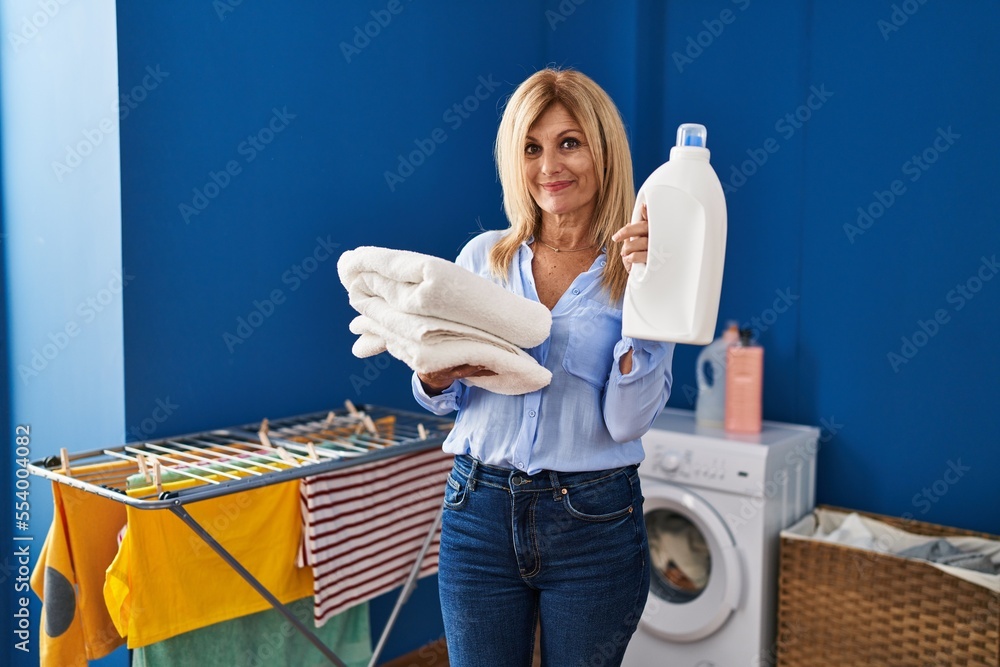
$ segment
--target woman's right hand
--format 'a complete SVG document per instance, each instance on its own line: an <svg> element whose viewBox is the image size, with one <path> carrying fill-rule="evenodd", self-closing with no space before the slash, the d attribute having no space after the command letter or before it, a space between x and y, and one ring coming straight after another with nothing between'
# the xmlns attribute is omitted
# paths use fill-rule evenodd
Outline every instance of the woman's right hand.
<svg viewBox="0 0 1000 667"><path fill-rule="evenodd" d="M438 395L448 388L456 380L468 377L483 377L496 375L496 373L483 366L466 364L425 374L417 373L417 377L421 381L424 391L430 396Z"/></svg>

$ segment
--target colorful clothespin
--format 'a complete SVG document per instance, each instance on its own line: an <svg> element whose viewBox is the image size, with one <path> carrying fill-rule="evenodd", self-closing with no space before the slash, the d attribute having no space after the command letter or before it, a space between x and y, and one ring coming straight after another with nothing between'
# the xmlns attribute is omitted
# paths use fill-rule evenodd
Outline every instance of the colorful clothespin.
<svg viewBox="0 0 1000 667"><path fill-rule="evenodd" d="M282 460L294 467L299 467L300 465L298 461L286 450L281 446L274 448Z"/></svg>
<svg viewBox="0 0 1000 667"><path fill-rule="evenodd" d="M258 435L263 445L269 448L274 449L274 448L268 436L269 428L268 418L264 418L261 423L260 428L258 431Z"/></svg>
<svg viewBox="0 0 1000 667"><path fill-rule="evenodd" d="M143 454L137 455L137 460L140 474L142 474L146 482L150 482L151 480L149 470L147 465Z"/></svg>
<svg viewBox="0 0 1000 667"><path fill-rule="evenodd" d="M60 457L62 469L61 470L62 474L64 474L68 476L72 476L69 460L68 452L66 448L60 448Z"/></svg>
<svg viewBox="0 0 1000 667"><path fill-rule="evenodd" d="M153 479L156 488L157 494L161 494L163 492L162 479L162 473L160 461L154 458L153 463Z"/></svg>

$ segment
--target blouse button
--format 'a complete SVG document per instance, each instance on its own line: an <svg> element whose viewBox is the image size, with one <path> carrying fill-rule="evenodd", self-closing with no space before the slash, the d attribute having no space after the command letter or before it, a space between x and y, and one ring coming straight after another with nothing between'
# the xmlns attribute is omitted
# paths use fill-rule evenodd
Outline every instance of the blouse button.
<svg viewBox="0 0 1000 667"><path fill-rule="evenodd" d="M572 291L572 292L574 295L578 295L580 292L580 290L575 288Z"/></svg>

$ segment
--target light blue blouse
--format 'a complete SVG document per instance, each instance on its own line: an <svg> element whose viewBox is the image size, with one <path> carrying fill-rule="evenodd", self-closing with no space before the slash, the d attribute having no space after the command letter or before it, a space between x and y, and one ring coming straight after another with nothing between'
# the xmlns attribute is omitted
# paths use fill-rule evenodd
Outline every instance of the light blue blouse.
<svg viewBox="0 0 1000 667"><path fill-rule="evenodd" d="M672 384L671 363L675 344L632 339L621 335L622 310L619 303L614 305L599 282L607 257L603 251L588 270L577 277L553 308L551 336L540 345L525 351L553 373L551 385L526 395L504 396L456 381L440 395L428 397L415 373L412 378L413 393L418 403L438 416L458 409L455 426L446 439L443 450L455 454L469 454L487 464L518 469L532 475L541 470L572 472L608 469L639 463L645 457L640 439L667 402ZM468 242L455 263L497 283L488 266L488 253L505 231L486 231ZM538 302L531 266L533 252L526 243L521 246L512 263L506 289ZM634 349L631 372L623 376L618 362L629 348Z"/></svg>

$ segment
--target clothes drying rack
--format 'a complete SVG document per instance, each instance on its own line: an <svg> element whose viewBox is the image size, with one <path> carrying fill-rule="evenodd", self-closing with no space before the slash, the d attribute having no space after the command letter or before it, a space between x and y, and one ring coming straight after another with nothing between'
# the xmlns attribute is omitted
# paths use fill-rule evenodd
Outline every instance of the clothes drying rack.
<svg viewBox="0 0 1000 667"><path fill-rule="evenodd" d="M62 448L60 455L29 463L29 473L143 510L170 510L278 611L334 665L346 667L316 634L281 602L184 509L189 504L388 458L440 447L453 422L433 415L363 405L359 410L348 400L344 408L72 454ZM442 519L443 506L439 510L404 583L368 666L374 667L402 607L415 587L422 564ZM110 472L104 464L122 462ZM139 479L140 487L125 489Z"/></svg>

